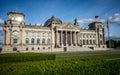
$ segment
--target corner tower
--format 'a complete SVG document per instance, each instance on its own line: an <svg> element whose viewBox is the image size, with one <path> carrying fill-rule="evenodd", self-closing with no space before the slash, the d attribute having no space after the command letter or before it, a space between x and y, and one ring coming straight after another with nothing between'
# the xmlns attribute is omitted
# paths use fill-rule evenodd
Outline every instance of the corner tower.
<svg viewBox="0 0 120 75"><path fill-rule="evenodd" d="M95 30L96 34L96 43L97 47L101 47L103 45L105 45L105 41L104 37L105 39L104 33L104 29L102 23L103 22L94 22L89 24L89 29L91 30ZM103 48L104 47L102 47L102 48Z"/></svg>
<svg viewBox="0 0 120 75"><path fill-rule="evenodd" d="M21 25L19 24L24 25L24 21L25 15L22 13L14 12L10 12L6 15L8 15L8 23L10 24L17 25Z"/></svg>
<svg viewBox="0 0 120 75"><path fill-rule="evenodd" d="M1 50L5 50L2 52L11 52L20 50L22 46L21 45L23 44L22 37L23 32L24 24L25 15L22 13L14 12L10 12L6 15L8 15L8 19L7 22L5 22L3 27L4 33L3 46L2 47L3 49Z"/></svg>

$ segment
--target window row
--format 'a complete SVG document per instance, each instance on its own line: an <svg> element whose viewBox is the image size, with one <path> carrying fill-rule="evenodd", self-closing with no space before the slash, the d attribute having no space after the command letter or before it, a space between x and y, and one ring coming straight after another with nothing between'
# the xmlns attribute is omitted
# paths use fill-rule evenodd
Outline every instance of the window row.
<svg viewBox="0 0 120 75"><path fill-rule="evenodd" d="M33 38L31 38L31 42L29 38L26 38L25 40L25 44L35 44L35 40L36 42L36 44L41 44L40 41L40 39L38 37L36 40ZM45 40L43 37L42 42L42 44L47 44L50 45L50 39ZM46 42L47 42L48 43L46 43Z"/></svg>
<svg viewBox="0 0 120 75"><path fill-rule="evenodd" d="M84 34L86 33L82 34L81 33L80 37L87 38L95 38L96 35L94 34Z"/></svg>
<svg viewBox="0 0 120 75"><path fill-rule="evenodd" d="M29 49L27 46L26 51L31 50L35 50L35 48L34 47L30 48ZM46 48L44 47L42 48L38 47L37 50L44 49L42 50L46 49L50 49L50 47Z"/></svg>
<svg viewBox="0 0 120 75"><path fill-rule="evenodd" d="M84 45L91 44L96 44L96 41L94 40L84 40L82 41L83 40L79 41Z"/></svg>
<svg viewBox="0 0 120 75"><path fill-rule="evenodd" d="M89 45L96 44L96 41L94 40L82 40L84 41L80 40L80 43L84 45L88 45L89 43ZM99 44L103 44L103 41L101 40L100 39Z"/></svg>
<svg viewBox="0 0 120 75"><path fill-rule="evenodd" d="M50 36L50 32L46 33L45 32L41 33L40 32L34 33L36 32L26 32L26 36L34 36L32 37L36 36L40 36L45 37L46 36Z"/></svg>

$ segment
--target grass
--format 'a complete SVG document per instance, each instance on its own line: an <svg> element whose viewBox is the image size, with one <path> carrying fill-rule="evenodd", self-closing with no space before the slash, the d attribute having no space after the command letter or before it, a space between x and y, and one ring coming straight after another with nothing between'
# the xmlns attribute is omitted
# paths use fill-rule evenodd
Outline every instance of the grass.
<svg viewBox="0 0 120 75"><path fill-rule="evenodd" d="M7 63L14 62L12 63L17 62L24 62L33 61L37 61L50 60L55 60L56 59L55 54L47 54L33 53L12 53L8 54L9 53L5 54L0 54L0 63Z"/></svg>
<svg viewBox="0 0 120 75"><path fill-rule="evenodd" d="M114 52L83 52L63 53L41 54L37 53L33 53L15 54L10 54L10 56L16 57L16 56L24 58L27 57L31 57L35 58L29 61L28 60L24 61L25 59L23 61L13 62L6 61L5 63L0 63L0 75L120 75L120 60L107 60L109 59L120 58L120 52L118 51ZM49 56L49 57L53 56L56 55L56 61L55 59L47 60L46 59L44 60L38 59L39 58L42 56L46 57ZM1 54L0 57L9 57L9 54ZM3 59L6 60L7 60L7 58ZM36 58L37 56L37 59Z"/></svg>

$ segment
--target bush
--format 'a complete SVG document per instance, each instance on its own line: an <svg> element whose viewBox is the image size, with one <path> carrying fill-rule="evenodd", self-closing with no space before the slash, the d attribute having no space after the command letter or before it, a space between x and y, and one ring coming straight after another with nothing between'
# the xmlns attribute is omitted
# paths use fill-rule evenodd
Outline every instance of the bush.
<svg viewBox="0 0 120 75"><path fill-rule="evenodd" d="M80 60L82 59L77 58L75 59L60 60L56 60L42 61L31 62L15 63L11 63L1 64L0 67L0 75L120 75L120 61L103 60L101 59L91 59L89 60L87 59L83 61Z"/></svg>
<svg viewBox="0 0 120 75"><path fill-rule="evenodd" d="M55 60L56 55L52 54L48 54L30 53L25 53L21 54L1 54L0 56L2 59L2 61L4 60L4 62L2 62L0 64L0 75L120 75L120 60L109 60L115 58L119 58L120 56L119 54L106 54L102 55L84 56L78 56L74 57L66 58ZM3 59L5 57L12 57L10 58ZM14 63L14 61L16 62L18 63ZM11 59L14 58L14 60ZM11 62L9 61L12 60ZM11 60L8 60L9 59ZM33 61L35 62L32 62ZM5 62L7 63L4 63ZM11 63L8 63L9 62Z"/></svg>

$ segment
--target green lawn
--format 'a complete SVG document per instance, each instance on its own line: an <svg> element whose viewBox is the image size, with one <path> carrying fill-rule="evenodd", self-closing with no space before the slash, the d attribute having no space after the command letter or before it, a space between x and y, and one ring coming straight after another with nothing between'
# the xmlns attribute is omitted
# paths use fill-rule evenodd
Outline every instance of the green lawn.
<svg viewBox="0 0 120 75"><path fill-rule="evenodd" d="M39 53L28 53L10 54L0 54L0 75L120 75L120 51L104 51L100 52L81 52L57 53L47 53L43 54Z"/></svg>

